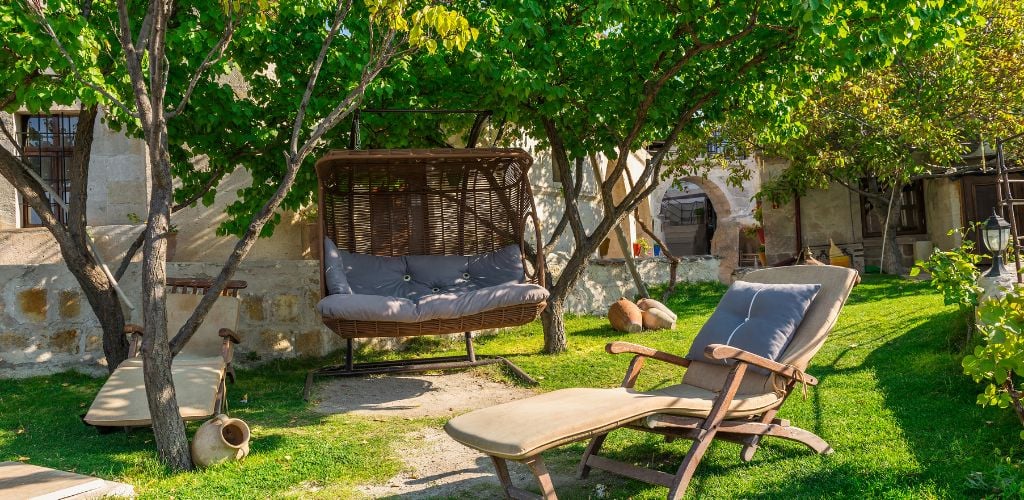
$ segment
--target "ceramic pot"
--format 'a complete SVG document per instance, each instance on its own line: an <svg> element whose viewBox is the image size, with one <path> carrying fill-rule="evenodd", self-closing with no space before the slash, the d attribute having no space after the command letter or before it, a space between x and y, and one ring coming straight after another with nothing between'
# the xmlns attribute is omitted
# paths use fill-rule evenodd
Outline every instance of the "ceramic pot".
<svg viewBox="0 0 1024 500"><path fill-rule="evenodd" d="M192 460L197 467L205 467L227 461L239 460L245 457L249 452L250 429L244 421L221 414L206 422L197 430L191 445Z"/></svg>
<svg viewBox="0 0 1024 500"><path fill-rule="evenodd" d="M611 325L614 329L618 331L634 333L641 331L643 327L642 320L642 312L638 306L625 298L621 298L611 305L608 312L608 318Z"/></svg>

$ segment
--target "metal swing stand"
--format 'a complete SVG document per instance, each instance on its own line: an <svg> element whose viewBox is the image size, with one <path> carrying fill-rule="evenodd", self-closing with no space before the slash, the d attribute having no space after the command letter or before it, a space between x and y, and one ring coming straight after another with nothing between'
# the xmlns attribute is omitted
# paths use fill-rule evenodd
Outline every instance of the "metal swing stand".
<svg viewBox="0 0 1024 500"><path fill-rule="evenodd" d="M347 348L344 364L323 367L309 371L306 378L303 396L304 400L309 400L316 377L355 377L379 374L403 374L464 369L497 364L503 364L512 374L525 383L536 386L538 382L509 359L499 356L478 357L473 346L471 332L464 332L466 356L450 356L361 363L354 363L354 339L347 339Z"/></svg>

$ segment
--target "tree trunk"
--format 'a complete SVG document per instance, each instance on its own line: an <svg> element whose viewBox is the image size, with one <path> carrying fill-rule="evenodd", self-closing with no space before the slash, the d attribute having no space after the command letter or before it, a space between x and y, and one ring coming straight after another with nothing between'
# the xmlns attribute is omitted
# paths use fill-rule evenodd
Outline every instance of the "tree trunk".
<svg viewBox="0 0 1024 500"><path fill-rule="evenodd" d="M567 349L567 339L564 320L564 304L567 297L587 268L588 257L594 250L589 238L582 247L575 247L569 260L559 275L557 280L550 287L550 295L548 299L548 304L542 314L542 322L544 333L544 352L550 354L561 353Z"/></svg>
<svg viewBox="0 0 1024 500"><path fill-rule="evenodd" d="M125 318L116 291L104 272L99 261L88 244L85 218L87 199L89 160L94 134L96 107L82 109L76 133L74 155L68 171L71 190L68 202L68 221L66 225L53 214L49 200L42 186L27 173L26 169L31 167L5 149L0 148L0 174L15 187L25 201L37 214L58 245L65 264L77 281L99 322L103 331L103 348L110 373L128 356L128 343L124 333Z"/></svg>
<svg viewBox="0 0 1024 500"><path fill-rule="evenodd" d="M899 198L901 190L901 186L895 186L891 196L888 200L889 204L887 212L885 234L883 235L884 245L884 249L882 257L882 271L887 274L898 276L902 275L907 271L902 263L902 253L896 239L898 228L899 216L893 212L898 211L897 201Z"/></svg>
<svg viewBox="0 0 1024 500"><path fill-rule="evenodd" d="M145 319L142 350L144 380L159 460L173 470L191 470L193 466L184 424L181 418L171 371L173 357L168 338L166 300L166 262L171 209L173 198L173 184L168 147L168 130L165 112L164 93L166 89L165 73L161 65L166 64L165 53L166 33L171 7L170 1L153 2L150 8L154 10L153 25L149 48L151 95L137 89L135 95L149 154L151 169L151 196L143 249L142 308ZM142 84L140 63L129 55L129 70L136 85Z"/></svg>
<svg viewBox="0 0 1024 500"><path fill-rule="evenodd" d="M161 138L149 141L151 150L152 184L150 211L143 250L143 275L142 292L143 296L144 334L143 341L144 377L155 440L160 461L175 470L190 470L192 465L188 442L176 397L171 371L172 356L168 340L166 301L166 254L172 196L172 183L167 150L163 148L166 126L158 126L150 133Z"/></svg>
<svg viewBox="0 0 1024 500"><path fill-rule="evenodd" d="M125 331L125 315L117 294L98 264L88 254L80 253L77 248L68 250L61 248L62 256L69 269L78 282L94 314L96 315L102 329L102 346L107 363L108 372L111 373L128 357L129 345Z"/></svg>
<svg viewBox="0 0 1024 500"><path fill-rule="evenodd" d="M564 318L564 299L560 298L551 297L541 316L544 333L544 347L543 352L548 353L560 353L567 350L567 339Z"/></svg>
<svg viewBox="0 0 1024 500"><path fill-rule="evenodd" d="M68 173L70 188L68 204L68 219L67 226L73 245L61 245L62 256L68 268L76 278L103 330L102 343L108 369L112 373L120 363L127 359L129 346L124 330L125 322L124 312L115 288L103 270L101 262L92 253L87 228L88 184L89 180L91 149L95 137L94 133L98 110L95 105L81 110L78 119L73 157Z"/></svg>

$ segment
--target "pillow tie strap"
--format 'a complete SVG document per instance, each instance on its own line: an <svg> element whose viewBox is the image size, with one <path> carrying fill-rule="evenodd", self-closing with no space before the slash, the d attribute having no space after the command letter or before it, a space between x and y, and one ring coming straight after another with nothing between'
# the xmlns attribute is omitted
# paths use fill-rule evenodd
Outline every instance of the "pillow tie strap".
<svg viewBox="0 0 1024 500"><path fill-rule="evenodd" d="M800 370L791 364L784 364L788 367L793 369L795 373L795 377L793 377L796 383L801 384L802 399L807 400L807 382L805 374ZM787 393L786 386L786 382L779 379L784 378L773 372L771 379L773 390L779 397L784 397Z"/></svg>

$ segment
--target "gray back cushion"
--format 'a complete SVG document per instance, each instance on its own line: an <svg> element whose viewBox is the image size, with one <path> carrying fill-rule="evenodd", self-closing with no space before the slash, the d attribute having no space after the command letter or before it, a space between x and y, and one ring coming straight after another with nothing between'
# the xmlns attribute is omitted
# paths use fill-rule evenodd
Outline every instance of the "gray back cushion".
<svg viewBox="0 0 1024 500"><path fill-rule="evenodd" d="M496 251L469 257L467 271L471 280L481 287L520 283L525 280L525 271L521 253L518 245L509 245Z"/></svg>
<svg viewBox="0 0 1024 500"><path fill-rule="evenodd" d="M821 288L820 284L766 284L737 281L730 287L709 319L701 329L690 348L687 358L702 361L709 361L704 354L705 347L711 344L724 344L736 347L774 361L783 353L813 299Z"/></svg>
<svg viewBox="0 0 1024 500"><path fill-rule="evenodd" d="M464 286L470 277L467 273L468 258L463 256L439 256L411 255L405 257L408 274L411 280L437 293L444 291L448 292L450 288Z"/></svg>
<svg viewBox="0 0 1024 500"><path fill-rule="evenodd" d="M352 294L352 289L346 277L342 260L340 253L334 242L329 238L324 238L324 265L325 283L328 294Z"/></svg>
<svg viewBox="0 0 1024 500"><path fill-rule="evenodd" d="M346 276L354 294L390 296L401 296L399 291L404 288L408 281L403 278L406 274L406 264L403 257L378 256L341 251Z"/></svg>
<svg viewBox="0 0 1024 500"><path fill-rule="evenodd" d="M325 238L324 263L328 294L357 294L404 298L416 303L428 296L448 293L463 294L489 287L522 283L525 279L524 267L518 246L510 245L493 252L471 256L434 256L414 255L398 257L377 256L340 251L329 238Z"/></svg>

